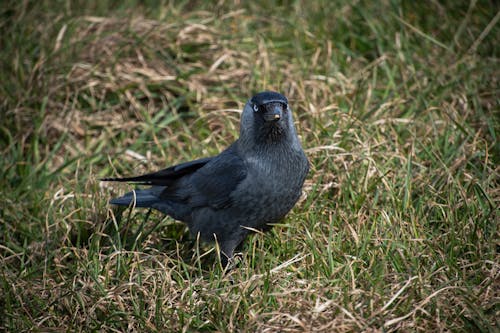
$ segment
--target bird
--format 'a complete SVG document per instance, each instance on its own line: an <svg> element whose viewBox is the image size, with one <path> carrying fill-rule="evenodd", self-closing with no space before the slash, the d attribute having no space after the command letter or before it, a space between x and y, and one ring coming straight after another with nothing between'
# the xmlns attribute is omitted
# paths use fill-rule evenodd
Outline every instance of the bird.
<svg viewBox="0 0 500 333"><path fill-rule="evenodd" d="M193 237L199 237L204 242L210 243L217 242L222 265L227 266L233 259L234 254L249 234L256 230L268 231L276 223L283 219L300 198L304 182L309 170L309 163L296 132L288 99L280 93L272 91L264 91L256 94L247 101L241 114L239 138L219 154L215 156L202 158L172 166L156 172L124 178L105 178L101 181L109 181L133 183L137 185L149 185L148 188L134 190L109 201L113 205L152 208L186 224Z"/></svg>

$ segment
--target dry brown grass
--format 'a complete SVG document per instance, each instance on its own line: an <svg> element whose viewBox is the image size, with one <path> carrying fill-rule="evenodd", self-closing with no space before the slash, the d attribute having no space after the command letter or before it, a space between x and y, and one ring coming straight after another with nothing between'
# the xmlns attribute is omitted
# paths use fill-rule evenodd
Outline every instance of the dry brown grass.
<svg viewBox="0 0 500 333"><path fill-rule="evenodd" d="M494 16L485 14L483 3L471 8L481 19L476 23L469 12L433 4L447 19L426 18L427 10L418 6L414 15L401 14L388 5L359 7L346 3L335 10L296 2L291 7L278 6L270 17L265 4L240 6L221 3L215 12L174 5L157 8L158 14L140 5L126 12L108 11L97 16L84 4L80 14L65 14L33 4L22 16L16 4L11 5L12 34L4 38L6 48L19 30L17 24L29 25L41 41L25 40L41 48L37 58L22 48L3 61L6 123L1 127L3 162L0 261L0 331L137 331L380 332L497 331L499 312L498 207L500 197L498 157L498 78L496 46L488 35L499 31ZM217 154L238 136L239 111L251 93L266 89L278 90L289 96L302 141L313 166L300 203L290 216L269 234L255 235L246 243L239 268L223 275L211 246L190 242L183 226L156 213L112 211L107 198L128 187L98 183L99 177L144 172L193 158ZM451 27L463 24L464 34L452 33Z"/></svg>

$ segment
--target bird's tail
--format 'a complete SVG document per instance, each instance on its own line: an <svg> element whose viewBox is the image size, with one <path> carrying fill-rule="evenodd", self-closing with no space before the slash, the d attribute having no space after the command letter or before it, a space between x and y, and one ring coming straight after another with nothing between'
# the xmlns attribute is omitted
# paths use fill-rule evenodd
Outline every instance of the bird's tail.
<svg viewBox="0 0 500 333"><path fill-rule="evenodd" d="M158 203L160 199L158 197L151 189L147 189L143 190L136 190L129 192L122 196L111 200L110 201L111 204L125 206L146 207L151 207Z"/></svg>
<svg viewBox="0 0 500 333"><path fill-rule="evenodd" d="M159 198L159 192L162 187L153 187L148 189L131 191L120 197L110 200L110 203L114 205L125 206L130 206L144 208L153 208L178 220L184 221L190 213L190 209L185 205L164 199Z"/></svg>

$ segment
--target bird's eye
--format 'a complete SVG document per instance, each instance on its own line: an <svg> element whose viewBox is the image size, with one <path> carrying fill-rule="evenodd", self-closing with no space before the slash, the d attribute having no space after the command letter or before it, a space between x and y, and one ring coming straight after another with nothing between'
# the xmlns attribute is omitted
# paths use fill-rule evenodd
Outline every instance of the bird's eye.
<svg viewBox="0 0 500 333"><path fill-rule="evenodd" d="M255 104L254 103L253 108L254 112L258 112L259 111L259 107Z"/></svg>

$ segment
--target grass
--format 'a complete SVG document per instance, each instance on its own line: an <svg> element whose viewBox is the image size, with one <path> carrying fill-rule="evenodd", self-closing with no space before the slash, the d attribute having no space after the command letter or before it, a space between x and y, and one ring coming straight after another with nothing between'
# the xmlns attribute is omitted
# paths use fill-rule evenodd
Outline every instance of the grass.
<svg viewBox="0 0 500 333"><path fill-rule="evenodd" d="M6 1L0 10L0 101L2 117L0 124L0 331L193 331L446 332L498 332L500 316L499 203L499 29L500 7L493 1L398 2L304 1L254 1L237 5L230 2L172 1L161 2L109 1ZM301 201L281 224L265 235L254 235L244 245L240 266L224 276L211 246L190 239L184 226L155 212L140 210L113 211L106 201L131 187L98 182L101 177L146 172L191 159L216 154L238 137L239 111L253 93L267 89L278 90L289 96L301 138L312 166Z"/></svg>

